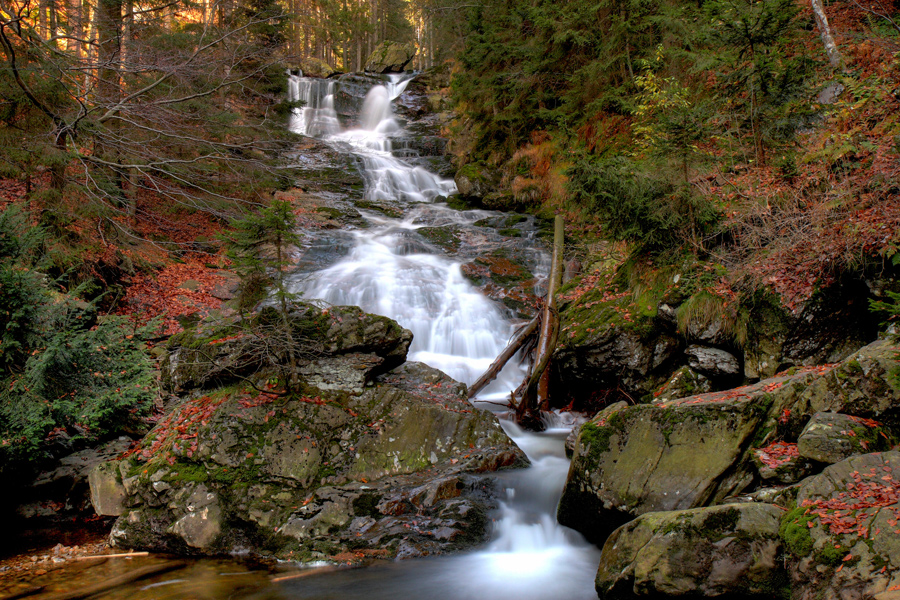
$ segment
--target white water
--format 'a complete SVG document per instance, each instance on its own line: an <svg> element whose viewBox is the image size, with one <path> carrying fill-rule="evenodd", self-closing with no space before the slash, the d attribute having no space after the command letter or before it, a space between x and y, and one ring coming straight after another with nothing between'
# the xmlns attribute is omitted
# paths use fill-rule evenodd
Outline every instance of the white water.
<svg viewBox="0 0 900 600"><path fill-rule="evenodd" d="M442 255L426 252L408 243L411 234L423 226L465 224L489 214L485 212L459 213L432 201L456 191L454 183L391 155L393 142L404 134L391 109L391 102L404 91L409 78L394 76L386 85L373 87L365 97L357 128L342 129L334 105L335 83L290 77L291 100L304 100L307 106L297 111L290 127L298 133L316 136L359 157L366 186L365 199L413 204L399 220L367 214L373 227L355 232L354 245L346 257L296 285L306 298L319 298L337 305L350 304L394 319L414 333L409 359L429 364L470 385L501 352L515 327L496 303L488 299L463 276L459 264ZM567 429L552 429L542 434L527 433L507 421L505 429L532 461L531 468L499 474L508 492L494 523L493 539L485 549L465 555L415 561L314 579L292 588L294 597L379 598L428 598L496 600L511 598L574 600L596 598L593 583L599 552L573 531L556 524L555 511L568 469L562 442ZM480 395L481 399L503 399L523 378L523 369L512 364Z"/></svg>

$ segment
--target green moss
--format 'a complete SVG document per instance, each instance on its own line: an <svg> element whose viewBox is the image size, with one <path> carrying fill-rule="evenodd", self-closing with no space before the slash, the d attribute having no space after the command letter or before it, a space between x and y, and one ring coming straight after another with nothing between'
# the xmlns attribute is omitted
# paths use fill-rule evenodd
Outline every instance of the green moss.
<svg viewBox="0 0 900 600"><path fill-rule="evenodd" d="M580 435L582 445L589 446L591 453L603 453L609 450L610 437L614 434L613 428L607 425L602 427L592 423L587 423L582 427Z"/></svg>
<svg viewBox="0 0 900 600"><path fill-rule="evenodd" d="M812 515L808 515L806 507L795 507L786 514L782 520L779 530L779 534L789 552L798 557L804 557L809 555L813 549L813 540L809 530L810 528L808 524L816 518Z"/></svg>
<svg viewBox="0 0 900 600"><path fill-rule="evenodd" d="M704 538L712 540L728 532L734 531L740 518L740 511L734 508L722 510L717 510L708 515L701 526L701 533Z"/></svg>
<svg viewBox="0 0 900 600"><path fill-rule="evenodd" d="M355 201L353 202L356 207L377 212L391 218L398 218L402 217L402 211L394 207L363 200Z"/></svg>
<svg viewBox="0 0 900 600"><path fill-rule="evenodd" d="M499 234L506 237L521 237L522 233L520 230L512 228L504 228L497 230Z"/></svg>
<svg viewBox="0 0 900 600"><path fill-rule="evenodd" d="M841 565L849 552L849 549L844 547L836 548L831 544L826 544L825 547L815 553L815 560L819 563L835 567ZM859 562L859 557L855 557L848 561L848 564L855 564L853 561Z"/></svg>
<svg viewBox="0 0 900 600"><path fill-rule="evenodd" d="M195 482L200 483L208 481L210 477L208 470L202 464L177 461L172 467L171 471L164 479L168 481L189 482Z"/></svg>

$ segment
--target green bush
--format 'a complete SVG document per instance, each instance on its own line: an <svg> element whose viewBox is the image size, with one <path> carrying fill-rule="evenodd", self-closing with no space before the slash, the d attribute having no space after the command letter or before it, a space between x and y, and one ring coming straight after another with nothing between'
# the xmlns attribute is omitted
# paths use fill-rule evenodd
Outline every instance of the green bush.
<svg viewBox="0 0 900 600"><path fill-rule="evenodd" d="M12 207L0 214L0 378L0 474L12 466L43 459L59 439L68 439L70 443L87 443L140 428L140 419L147 414L155 397L155 379L144 341L152 333L155 323L135 329L125 317L104 317L98 321L94 304L83 301L78 290L68 293L57 290L50 277L36 270L43 231L30 225L24 211Z"/></svg>

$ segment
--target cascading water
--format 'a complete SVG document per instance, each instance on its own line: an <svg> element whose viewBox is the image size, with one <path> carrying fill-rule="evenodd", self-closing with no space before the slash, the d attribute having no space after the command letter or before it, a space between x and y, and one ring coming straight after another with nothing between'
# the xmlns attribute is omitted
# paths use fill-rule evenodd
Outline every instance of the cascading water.
<svg viewBox="0 0 900 600"><path fill-rule="evenodd" d="M372 227L353 232L353 244L348 253L330 266L297 280L295 287L308 298L318 298L337 305L354 304L367 311L389 316L414 333L409 359L427 363L470 385L502 350L515 327L504 312L463 277L460 264L439 253L415 232L423 227L446 226L466 227L492 213L485 211L456 212L436 200L455 192L454 183L392 154L395 143L402 141L405 131L392 113L391 102L403 93L410 76L393 76L372 86L362 101L356 127L341 128L335 99L340 83L290 76L290 99L304 102L290 123L294 132L318 138L355 156L365 181L364 198L369 201L397 203L406 213L401 219L366 213ZM561 441L568 429L558 428L539 435L525 432L511 423L503 424L508 433L532 460L531 468L499 475L508 492L495 523L493 540L484 550L464 555L400 563L347 574L319 577L290 588L294 597L386 598L432 596L453 599L575 599L596 597L592 584L599 553L576 533L556 524L555 511L568 468ZM481 395L482 399L503 398L523 379L523 369L511 363Z"/></svg>

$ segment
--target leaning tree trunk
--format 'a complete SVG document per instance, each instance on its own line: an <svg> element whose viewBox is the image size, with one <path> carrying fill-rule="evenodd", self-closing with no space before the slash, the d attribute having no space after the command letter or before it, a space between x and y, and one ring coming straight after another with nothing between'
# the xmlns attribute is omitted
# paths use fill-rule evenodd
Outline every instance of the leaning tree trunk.
<svg viewBox="0 0 900 600"><path fill-rule="evenodd" d="M518 405L516 412L517 420L520 424L534 426L539 422L539 409L541 404L549 404L549 385L541 386L541 381L546 371L549 378L548 367L557 342L559 330L559 321L556 308L555 295L561 281L562 273L562 260L564 241L564 222L561 214L555 217L554 238L551 272L546 299L544 304L541 331L539 336L534 367L522 398Z"/></svg>

